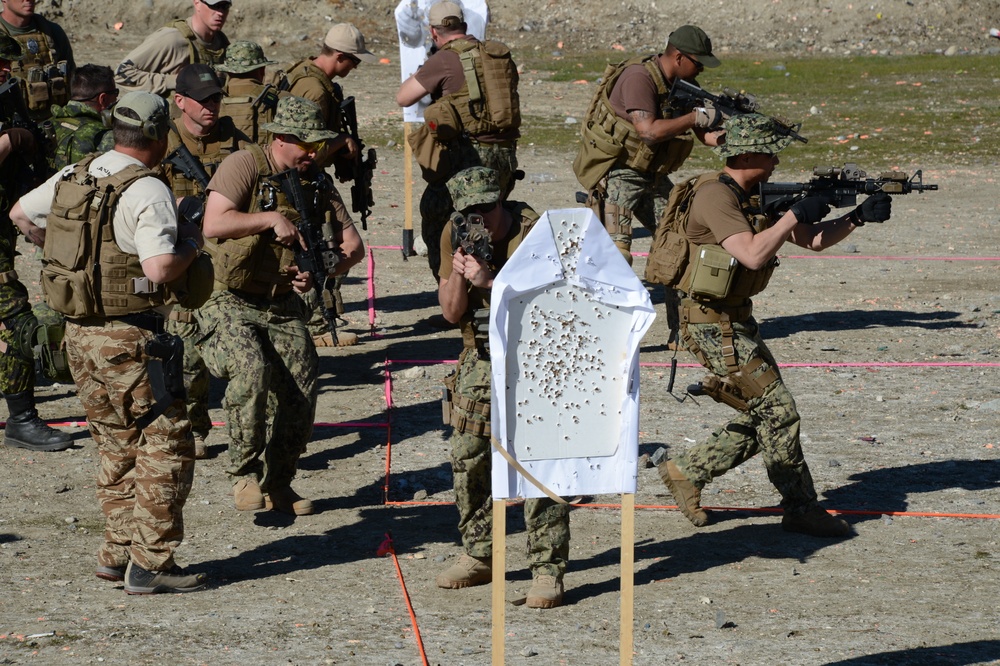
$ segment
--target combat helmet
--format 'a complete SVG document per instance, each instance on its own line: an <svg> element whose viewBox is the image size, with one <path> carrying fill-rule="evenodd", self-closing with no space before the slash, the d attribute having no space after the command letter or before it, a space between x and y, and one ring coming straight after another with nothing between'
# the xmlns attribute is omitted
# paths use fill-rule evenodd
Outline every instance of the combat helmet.
<svg viewBox="0 0 1000 666"><path fill-rule="evenodd" d="M6 34L0 34L0 59L15 61L21 60L23 56L23 51L21 45L13 38Z"/></svg>

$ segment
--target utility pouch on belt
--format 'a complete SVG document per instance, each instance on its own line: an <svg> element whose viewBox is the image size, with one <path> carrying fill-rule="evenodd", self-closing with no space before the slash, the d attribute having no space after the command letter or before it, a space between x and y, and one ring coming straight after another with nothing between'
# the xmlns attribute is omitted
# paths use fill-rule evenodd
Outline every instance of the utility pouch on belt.
<svg viewBox="0 0 1000 666"><path fill-rule="evenodd" d="M721 299L726 298L730 294L736 274L739 269L739 264L735 258L719 246L707 245L697 247L697 252L693 259L690 293L693 298Z"/></svg>
<svg viewBox="0 0 1000 666"><path fill-rule="evenodd" d="M452 408L453 396L457 378L457 372L452 372L444 378L444 385L442 389L442 418L444 425L452 425Z"/></svg>
<svg viewBox="0 0 1000 666"><path fill-rule="evenodd" d="M747 411L747 403L740 391L728 378L721 378L715 375L708 375L698 384L693 385L688 388L688 392L694 395L706 394L717 402L726 404L740 411Z"/></svg>

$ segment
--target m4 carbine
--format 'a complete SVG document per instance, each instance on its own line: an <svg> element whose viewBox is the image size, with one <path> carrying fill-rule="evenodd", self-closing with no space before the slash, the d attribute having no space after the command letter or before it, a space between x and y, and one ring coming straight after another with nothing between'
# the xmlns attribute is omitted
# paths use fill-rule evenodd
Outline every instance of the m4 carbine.
<svg viewBox="0 0 1000 666"><path fill-rule="evenodd" d="M336 176L340 182L352 181L351 190L351 211L360 214L362 229L367 230L367 220L370 215L373 203L372 178L374 170L377 165L377 156L374 148L369 148L365 154L365 145L359 134L354 96L349 96L340 104L341 126L345 133L352 137L358 147L355 159L336 159L334 163Z"/></svg>

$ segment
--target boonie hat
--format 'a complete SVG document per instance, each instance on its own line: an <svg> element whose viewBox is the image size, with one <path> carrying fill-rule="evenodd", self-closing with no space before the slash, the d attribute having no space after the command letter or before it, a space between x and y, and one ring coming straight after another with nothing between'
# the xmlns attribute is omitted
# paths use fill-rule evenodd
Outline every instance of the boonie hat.
<svg viewBox="0 0 1000 666"><path fill-rule="evenodd" d="M734 116L728 119L723 126L726 131L724 144L712 148L716 153L723 158L750 153L775 154L787 146L794 139L782 133L774 120L764 115L753 113Z"/></svg>
<svg viewBox="0 0 1000 666"><path fill-rule="evenodd" d="M250 41L242 40L231 43L226 50L225 62L215 66L216 70L228 73L240 74L250 72L265 66L276 64L276 61L267 60L260 45Z"/></svg>
<svg viewBox="0 0 1000 666"><path fill-rule="evenodd" d="M678 28L668 36L667 45L672 46L686 55L694 57L701 64L709 68L714 68L721 64L712 52L712 44L710 39L701 28L691 25L686 25Z"/></svg>
<svg viewBox="0 0 1000 666"><path fill-rule="evenodd" d="M223 90L220 79L212 67L206 64L196 63L184 66L177 75L175 90L177 93L201 102L215 95L222 94Z"/></svg>
<svg viewBox="0 0 1000 666"><path fill-rule="evenodd" d="M365 62L373 63L378 61L377 57L366 49L364 36L354 25L347 23L341 23L330 28L324 40L326 46L337 51L355 56Z"/></svg>
<svg viewBox="0 0 1000 666"><path fill-rule="evenodd" d="M338 136L337 132L327 130L320 107L313 102L304 98L292 96L288 96L280 99L272 122L262 124L261 129L277 134L290 134L305 142L314 142L331 140Z"/></svg>
<svg viewBox="0 0 1000 666"><path fill-rule="evenodd" d="M496 203L500 198L499 173L495 170L480 166L465 169L459 172L446 182L446 186L452 198L454 209L458 211L464 211L474 206Z"/></svg>
<svg viewBox="0 0 1000 666"><path fill-rule="evenodd" d="M463 10L461 5L450 0L441 0L430 7L428 14L428 21L431 26L456 27L465 22Z"/></svg>
<svg viewBox="0 0 1000 666"><path fill-rule="evenodd" d="M16 61L20 60L23 56L23 51L20 43L8 35L4 34L0 34L0 58L7 60Z"/></svg>

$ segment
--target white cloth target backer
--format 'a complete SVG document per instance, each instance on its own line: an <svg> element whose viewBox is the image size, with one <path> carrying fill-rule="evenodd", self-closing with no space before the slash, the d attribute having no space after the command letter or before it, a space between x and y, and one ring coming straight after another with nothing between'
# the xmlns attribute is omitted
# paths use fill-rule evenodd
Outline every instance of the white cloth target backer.
<svg viewBox="0 0 1000 666"><path fill-rule="evenodd" d="M647 291L589 208L546 211L495 278L491 298L490 345L492 364L492 432L503 448L536 479L559 496L635 492L637 475L639 392L639 345L656 316ZM493 453L492 492L494 499L544 497L544 493L521 476L497 451Z"/></svg>
<svg viewBox="0 0 1000 666"><path fill-rule="evenodd" d="M401 81L405 81L426 61L429 51L433 45L430 35L427 13L430 8L437 0L402 0L397 6L395 11L400 47ZM485 0L453 0L462 6L469 34L480 40L484 39L486 26L489 20L489 11ZM414 105L404 108L404 122L423 122L423 111L430 103L430 96L426 96Z"/></svg>

